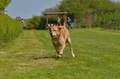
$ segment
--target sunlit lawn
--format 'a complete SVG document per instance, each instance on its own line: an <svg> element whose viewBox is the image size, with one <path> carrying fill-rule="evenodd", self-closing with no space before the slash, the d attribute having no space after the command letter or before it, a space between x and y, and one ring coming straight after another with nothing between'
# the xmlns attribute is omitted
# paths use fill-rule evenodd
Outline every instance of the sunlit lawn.
<svg viewBox="0 0 120 79"><path fill-rule="evenodd" d="M48 30L24 30L20 37L7 44L0 49L0 79L120 79L120 34L119 32L115 32L103 31L99 29L101 28L96 28L92 29L70 29L69 31L71 36L74 52L76 55L75 59L71 57L68 44L64 51L64 53L63 58L56 58L57 54L51 42L51 41Z"/></svg>

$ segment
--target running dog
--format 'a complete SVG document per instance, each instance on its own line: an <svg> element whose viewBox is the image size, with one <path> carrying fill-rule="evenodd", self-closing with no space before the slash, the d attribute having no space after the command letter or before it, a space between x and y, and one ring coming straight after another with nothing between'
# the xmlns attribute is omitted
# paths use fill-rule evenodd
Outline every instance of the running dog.
<svg viewBox="0 0 120 79"><path fill-rule="evenodd" d="M66 27L64 26L54 26L50 27L45 27L49 29L50 34L52 42L55 48L57 53L59 54L58 57L62 57L63 51L66 45L67 42L69 44L72 57L75 57L75 55L72 48L72 45L69 33Z"/></svg>

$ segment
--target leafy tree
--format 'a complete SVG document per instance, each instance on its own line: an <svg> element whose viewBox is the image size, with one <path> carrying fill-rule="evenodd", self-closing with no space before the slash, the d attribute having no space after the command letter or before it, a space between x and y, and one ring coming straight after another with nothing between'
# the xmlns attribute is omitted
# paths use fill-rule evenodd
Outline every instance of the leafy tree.
<svg viewBox="0 0 120 79"><path fill-rule="evenodd" d="M44 18L40 16L34 16L30 19L29 20L27 26L29 29L44 29Z"/></svg>
<svg viewBox="0 0 120 79"><path fill-rule="evenodd" d="M58 7L59 5L54 6L56 7L46 9L43 11L42 12L43 17L45 13L50 12L57 12L59 10Z"/></svg>
<svg viewBox="0 0 120 79"><path fill-rule="evenodd" d="M113 16L117 16L114 14L118 13L117 14L119 14L120 12L119 13L120 7L114 3L110 0L73 0L75 1L69 0L62 0L60 5L59 8L60 11L67 11L69 13L68 16L72 17L79 21L80 26L83 27L90 27L90 28L94 26L97 27L101 25L101 24L112 23L113 23L112 20L111 16L112 17ZM120 15L118 15L116 15L118 16Z"/></svg>
<svg viewBox="0 0 120 79"><path fill-rule="evenodd" d="M10 4L11 0L0 0L0 10L3 11L4 11L6 7Z"/></svg>
<svg viewBox="0 0 120 79"><path fill-rule="evenodd" d="M42 12L42 16L44 16L45 13L52 12L58 12L59 9L58 8L59 5L54 6L56 7L46 9ZM47 18L49 18L48 22L49 20L49 23L56 23L57 18L62 16L58 15L47 15Z"/></svg>

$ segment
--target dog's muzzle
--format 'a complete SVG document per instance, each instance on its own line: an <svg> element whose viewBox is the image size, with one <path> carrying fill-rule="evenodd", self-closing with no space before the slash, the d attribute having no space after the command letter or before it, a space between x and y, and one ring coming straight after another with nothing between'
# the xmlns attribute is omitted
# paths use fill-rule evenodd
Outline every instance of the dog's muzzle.
<svg viewBox="0 0 120 79"><path fill-rule="evenodd" d="M50 34L53 39L56 35L52 33L50 33Z"/></svg>

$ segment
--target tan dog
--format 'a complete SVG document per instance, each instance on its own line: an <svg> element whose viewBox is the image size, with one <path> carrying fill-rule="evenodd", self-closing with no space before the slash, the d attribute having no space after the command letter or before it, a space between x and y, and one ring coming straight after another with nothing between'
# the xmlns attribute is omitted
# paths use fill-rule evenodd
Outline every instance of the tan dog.
<svg viewBox="0 0 120 79"><path fill-rule="evenodd" d="M56 50L59 55L59 57L62 57L63 51L66 45L67 42L69 44L72 57L75 57L75 54L73 52L72 45L69 33L66 27L65 28L66 24L65 26L66 22L66 15L62 15L61 21L61 25L63 26L59 26L45 27L49 29L52 41L53 44Z"/></svg>
<svg viewBox="0 0 120 79"><path fill-rule="evenodd" d="M63 51L66 45L65 43L68 43L69 44L72 57L76 57L75 56L73 52L72 45L69 33L66 27L64 26L54 26L50 27L45 27L49 29L52 41L53 44L56 50L59 55L59 57L62 57Z"/></svg>

